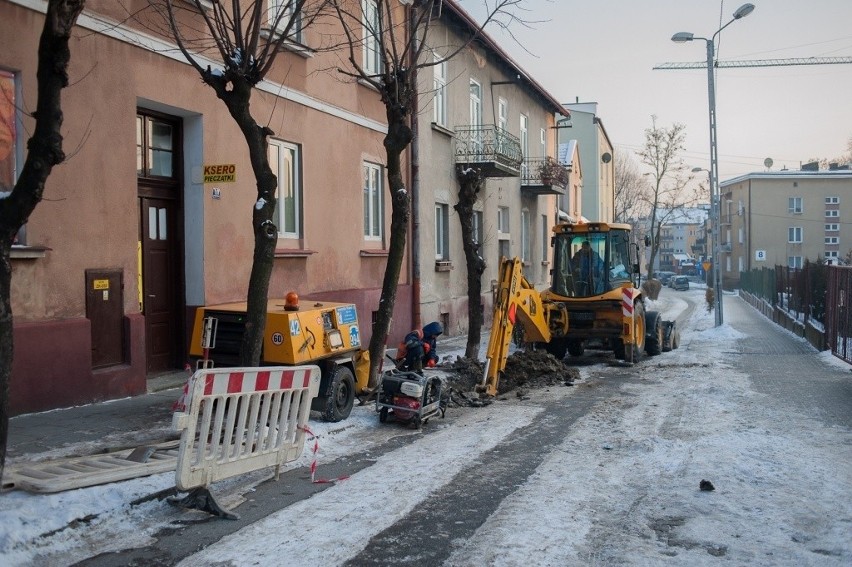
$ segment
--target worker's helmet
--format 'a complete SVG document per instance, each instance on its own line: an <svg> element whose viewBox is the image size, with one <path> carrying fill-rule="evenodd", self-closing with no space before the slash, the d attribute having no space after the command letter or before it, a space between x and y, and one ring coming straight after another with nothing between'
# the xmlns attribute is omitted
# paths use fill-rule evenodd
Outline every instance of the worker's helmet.
<svg viewBox="0 0 852 567"><path fill-rule="evenodd" d="M299 308L299 298L296 292L291 291L286 294L285 298L285 302L284 309L287 311L297 311Z"/></svg>
<svg viewBox="0 0 852 567"><path fill-rule="evenodd" d="M438 322L432 322L423 327L423 333L425 337L436 337L442 334L443 330L442 325Z"/></svg>

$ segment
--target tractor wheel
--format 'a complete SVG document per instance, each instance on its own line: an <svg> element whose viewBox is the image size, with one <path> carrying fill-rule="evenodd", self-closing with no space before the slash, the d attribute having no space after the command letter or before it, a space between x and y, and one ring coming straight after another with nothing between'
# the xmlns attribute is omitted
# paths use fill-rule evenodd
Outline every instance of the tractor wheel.
<svg viewBox="0 0 852 567"><path fill-rule="evenodd" d="M573 339L568 341L567 342L567 350L569 354L573 357L578 357L583 355L584 351L584 344L582 340L578 339Z"/></svg>
<svg viewBox="0 0 852 567"><path fill-rule="evenodd" d="M337 422L347 418L350 414L354 403L355 393L355 387L354 376L351 369L346 366L338 365L332 370L331 387L330 392L326 400L326 405L323 412L323 420L330 422Z"/></svg>
<svg viewBox="0 0 852 567"><path fill-rule="evenodd" d="M650 311L645 314L646 331L647 333L645 345L645 352L652 357L660 354L663 342L663 333L661 317L657 311Z"/></svg>

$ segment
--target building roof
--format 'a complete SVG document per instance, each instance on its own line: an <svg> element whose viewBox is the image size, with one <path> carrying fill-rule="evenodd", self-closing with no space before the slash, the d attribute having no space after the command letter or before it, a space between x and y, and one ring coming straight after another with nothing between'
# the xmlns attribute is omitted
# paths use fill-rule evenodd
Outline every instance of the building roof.
<svg viewBox="0 0 852 567"><path fill-rule="evenodd" d="M476 41L503 61L509 68L509 72L517 76L519 84L525 83L551 107L550 111L566 116L570 116L570 112L560 103L539 83L534 79L516 62L484 31L479 31L476 37ZM469 31L476 32L481 26L454 0L443 0L443 7L450 12L467 27Z"/></svg>
<svg viewBox="0 0 852 567"><path fill-rule="evenodd" d="M778 171L755 172L746 174L727 180L720 182L720 187L726 187L750 180L767 180L790 179L852 179L852 170L827 170L815 171L793 170L782 170Z"/></svg>

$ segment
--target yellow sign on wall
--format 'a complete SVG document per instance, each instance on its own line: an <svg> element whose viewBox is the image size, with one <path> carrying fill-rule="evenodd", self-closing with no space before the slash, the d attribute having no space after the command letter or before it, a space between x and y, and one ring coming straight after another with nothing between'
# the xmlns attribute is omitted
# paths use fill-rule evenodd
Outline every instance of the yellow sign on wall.
<svg viewBox="0 0 852 567"><path fill-rule="evenodd" d="M93 282L93 290L108 290L110 286L109 285L109 279L94 279Z"/></svg>
<svg viewBox="0 0 852 567"><path fill-rule="evenodd" d="M217 165L205 165L203 168L203 183L219 183L236 182L236 168L235 164L219 164Z"/></svg>

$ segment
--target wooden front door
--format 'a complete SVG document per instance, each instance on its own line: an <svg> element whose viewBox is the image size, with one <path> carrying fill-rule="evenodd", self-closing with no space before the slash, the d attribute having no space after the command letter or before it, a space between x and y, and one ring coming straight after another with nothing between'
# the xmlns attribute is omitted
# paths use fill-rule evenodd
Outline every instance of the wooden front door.
<svg viewBox="0 0 852 567"><path fill-rule="evenodd" d="M180 122L173 118L140 111L137 116L137 166L139 203L140 305L145 321L147 373L155 373L180 368L185 355L184 338L184 304L182 264L183 254L182 191L180 160Z"/></svg>
<svg viewBox="0 0 852 567"><path fill-rule="evenodd" d="M176 309L178 276L176 262L178 240L176 236L176 207L174 202L168 200L151 198L141 198L142 258L142 298L146 327L147 365L148 372L164 371L175 368L177 364L178 331L181 325Z"/></svg>

